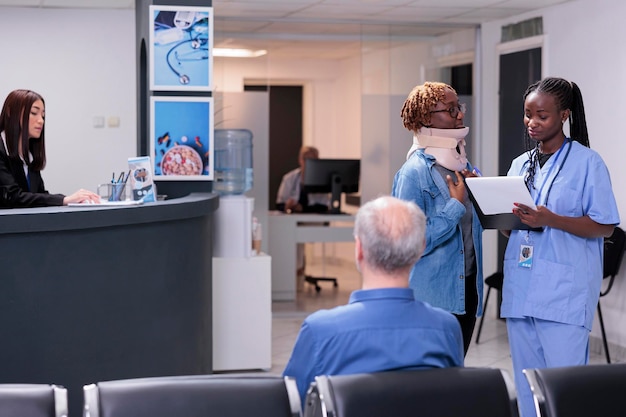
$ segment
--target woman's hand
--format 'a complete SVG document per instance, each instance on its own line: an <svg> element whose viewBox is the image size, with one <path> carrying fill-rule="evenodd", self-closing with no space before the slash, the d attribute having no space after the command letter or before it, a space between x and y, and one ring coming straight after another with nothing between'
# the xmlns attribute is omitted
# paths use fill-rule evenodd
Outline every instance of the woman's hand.
<svg viewBox="0 0 626 417"><path fill-rule="evenodd" d="M101 201L100 196L88 190L81 189L76 192L68 196L64 197L63 204L66 205L70 203L84 203L99 204Z"/></svg>
<svg viewBox="0 0 626 417"><path fill-rule="evenodd" d="M592 220L589 216L571 217L558 215L552 212L544 206L538 206L536 210L522 204L514 203L515 207L512 212L519 217L522 222L534 228L546 226L562 230L580 237L587 238L591 238L606 237L610 236L614 228L613 225L600 224Z"/></svg>
<svg viewBox="0 0 626 417"><path fill-rule="evenodd" d="M457 199L459 202L463 203L465 195L465 185L463 177L458 171L455 171L456 179L456 184L450 175L446 175L446 180L449 190L451 198Z"/></svg>
<svg viewBox="0 0 626 417"><path fill-rule="evenodd" d="M475 170L471 171L467 169L462 169L464 170L460 173L466 178L471 177L476 177L480 176Z"/></svg>
<svg viewBox="0 0 626 417"><path fill-rule="evenodd" d="M523 223L532 227L533 228L547 226L551 215L555 215L550 210L543 206L538 206L536 210L535 210L530 207L523 204L518 203L514 203L515 208L513 209L513 213L520 218Z"/></svg>

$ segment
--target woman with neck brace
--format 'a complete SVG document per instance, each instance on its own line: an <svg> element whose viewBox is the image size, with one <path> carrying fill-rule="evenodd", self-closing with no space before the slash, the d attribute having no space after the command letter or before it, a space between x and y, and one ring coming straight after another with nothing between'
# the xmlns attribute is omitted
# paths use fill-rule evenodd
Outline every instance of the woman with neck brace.
<svg viewBox="0 0 626 417"><path fill-rule="evenodd" d="M413 144L407 155L407 160L395 175L391 195L417 203L427 216L426 247L422 258L413 267L410 278L410 285L418 299L448 311L455 315L462 329L465 354L469 347L477 316L482 315L482 228L465 189L463 176L476 176L467 159L465 151L465 137L470 129L463 124L465 106L459 103L456 91L449 85L437 82L427 82L414 88L406 99L401 112L404 127L413 132Z"/></svg>

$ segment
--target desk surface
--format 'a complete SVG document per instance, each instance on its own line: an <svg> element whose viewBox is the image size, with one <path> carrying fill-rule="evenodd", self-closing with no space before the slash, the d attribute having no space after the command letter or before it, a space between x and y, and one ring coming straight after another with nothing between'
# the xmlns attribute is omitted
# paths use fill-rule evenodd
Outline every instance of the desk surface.
<svg viewBox="0 0 626 417"><path fill-rule="evenodd" d="M351 214L331 214L309 213L292 213L288 214L280 211L269 211L269 217L277 219L284 219L278 221L287 221L304 222L308 221L325 222L333 222L337 221L354 222L355 216Z"/></svg>
<svg viewBox="0 0 626 417"><path fill-rule="evenodd" d="M0 209L0 234L19 233L46 232L119 226L134 224L141 224L197 217L205 215L216 210L219 204L219 198L217 194L207 193L195 193L182 198L160 201L134 206L107 206L91 205L87 207L74 207L68 206L14 209Z"/></svg>
<svg viewBox="0 0 626 417"><path fill-rule="evenodd" d="M297 243L314 242L353 242L353 225L355 217L349 214L322 214L310 213L287 214L273 210L268 217L269 229L268 252L272 257L272 299L276 301L290 301L296 299L296 247Z"/></svg>

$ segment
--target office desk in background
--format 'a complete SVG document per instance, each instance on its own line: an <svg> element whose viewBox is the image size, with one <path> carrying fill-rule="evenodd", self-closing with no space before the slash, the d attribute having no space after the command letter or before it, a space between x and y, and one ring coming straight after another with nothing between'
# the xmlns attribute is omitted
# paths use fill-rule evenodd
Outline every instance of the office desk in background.
<svg viewBox="0 0 626 417"><path fill-rule="evenodd" d="M267 234L268 238L268 252L272 258L272 301L291 301L296 299L296 244L311 242L353 242L353 230L354 216L349 214L287 214L277 211L270 211L268 218L269 230ZM329 221L328 226L322 224Z"/></svg>

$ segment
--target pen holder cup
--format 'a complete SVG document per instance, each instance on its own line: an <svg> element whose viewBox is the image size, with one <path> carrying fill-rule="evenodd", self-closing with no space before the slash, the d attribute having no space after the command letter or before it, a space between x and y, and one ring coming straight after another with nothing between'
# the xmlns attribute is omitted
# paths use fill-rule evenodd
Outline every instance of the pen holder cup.
<svg viewBox="0 0 626 417"><path fill-rule="evenodd" d="M99 184L97 187L97 193L103 201L123 201L131 199L130 188L126 186L126 183L121 182L119 183L111 183Z"/></svg>

